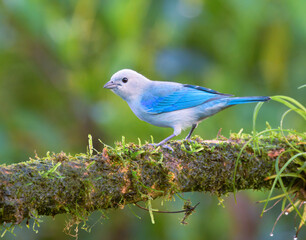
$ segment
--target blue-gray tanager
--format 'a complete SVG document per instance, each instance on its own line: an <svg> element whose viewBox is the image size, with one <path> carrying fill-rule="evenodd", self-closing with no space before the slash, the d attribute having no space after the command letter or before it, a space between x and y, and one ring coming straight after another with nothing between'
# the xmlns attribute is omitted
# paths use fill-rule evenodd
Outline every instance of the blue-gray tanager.
<svg viewBox="0 0 306 240"><path fill-rule="evenodd" d="M163 145L172 138L180 134L182 130L191 127L191 129L186 138L189 140L194 130L202 120L211 116L228 107L239 104L246 103L266 101L271 99L266 96L236 97L232 97L232 95L220 93L214 90L198 86L178 83L174 82L158 81L152 81L140 74L130 69L124 69L117 72L111 77L110 81L105 84L104 88L110 89L116 94L126 101L136 116L140 119L156 126L173 128L174 133L157 144L157 146Z"/></svg>

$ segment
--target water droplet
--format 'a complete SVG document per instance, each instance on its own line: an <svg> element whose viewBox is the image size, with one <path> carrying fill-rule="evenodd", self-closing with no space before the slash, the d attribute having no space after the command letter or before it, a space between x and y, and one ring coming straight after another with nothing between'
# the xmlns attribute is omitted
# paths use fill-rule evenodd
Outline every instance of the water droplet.
<svg viewBox="0 0 306 240"><path fill-rule="evenodd" d="M286 215L290 214L286 211L285 214Z"/></svg>
<svg viewBox="0 0 306 240"><path fill-rule="evenodd" d="M272 233L270 235L272 238L274 234Z"/></svg>
<svg viewBox="0 0 306 240"><path fill-rule="evenodd" d="M297 235L296 237L295 235L294 240L298 240Z"/></svg>

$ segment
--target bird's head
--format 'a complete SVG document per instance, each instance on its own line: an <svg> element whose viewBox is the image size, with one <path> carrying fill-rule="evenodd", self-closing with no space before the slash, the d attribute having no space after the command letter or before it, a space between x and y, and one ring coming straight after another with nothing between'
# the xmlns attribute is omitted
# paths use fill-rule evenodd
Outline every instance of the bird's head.
<svg viewBox="0 0 306 240"><path fill-rule="evenodd" d="M139 94L147 87L150 80L135 71L128 69L124 69L117 72L111 77L110 81L105 84L104 88L110 89L115 93L127 101L128 100Z"/></svg>

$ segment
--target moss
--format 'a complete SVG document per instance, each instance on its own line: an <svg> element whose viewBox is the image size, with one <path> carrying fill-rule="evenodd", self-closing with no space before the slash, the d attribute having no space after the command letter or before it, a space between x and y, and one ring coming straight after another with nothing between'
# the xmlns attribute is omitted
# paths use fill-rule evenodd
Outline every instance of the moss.
<svg viewBox="0 0 306 240"><path fill-rule="evenodd" d="M58 154L49 154L42 158L37 157L27 162L0 167L0 223L8 222L18 224L25 219L36 218L41 215L49 215L53 216L60 213L70 213L75 223L86 220L90 213L97 209L120 208L127 204L154 199L161 196L171 199L174 193L192 191L209 192L218 196L222 196L234 190L233 185L235 162L240 154L236 175L235 184L238 190L251 189L259 190L271 188L272 181L266 181L265 178L275 174L274 164L275 158L282 149L289 149L287 141L283 136L273 134L273 140L267 136L258 137L255 143L251 141L240 155L241 149L251 136L239 133L239 136L234 134L228 139L205 141L197 136L190 141L174 141L170 143L175 152L161 148L157 148L147 145L139 146L134 144L118 143L114 148L104 147L102 151L93 156L91 152L86 154L68 155L62 152ZM289 137L291 145L304 151L305 147L298 136L293 135ZM282 155L280 165L284 164L291 156L289 152ZM293 162L286 171L297 171L297 166ZM282 180L287 187L290 183L290 178Z"/></svg>

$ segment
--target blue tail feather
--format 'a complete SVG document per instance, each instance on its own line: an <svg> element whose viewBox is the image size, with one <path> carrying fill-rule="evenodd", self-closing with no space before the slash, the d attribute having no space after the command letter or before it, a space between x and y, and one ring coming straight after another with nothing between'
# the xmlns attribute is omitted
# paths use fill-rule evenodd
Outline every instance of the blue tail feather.
<svg viewBox="0 0 306 240"><path fill-rule="evenodd" d="M237 97L229 98L229 100L227 104L230 105L242 104L247 103L258 102L262 102L270 100L270 97L266 96L251 96L249 97Z"/></svg>

